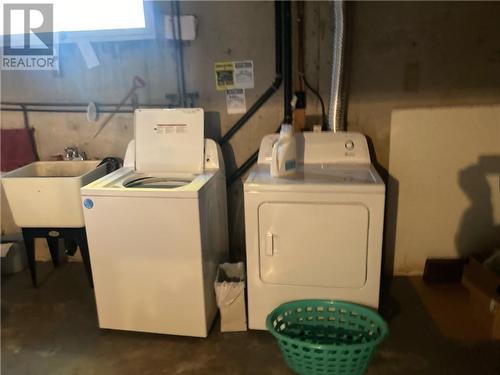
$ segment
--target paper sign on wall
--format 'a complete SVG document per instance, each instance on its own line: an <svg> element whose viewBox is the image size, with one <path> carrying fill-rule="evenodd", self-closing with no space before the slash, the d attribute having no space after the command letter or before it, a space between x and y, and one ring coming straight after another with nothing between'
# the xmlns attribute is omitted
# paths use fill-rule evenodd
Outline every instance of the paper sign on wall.
<svg viewBox="0 0 500 375"><path fill-rule="evenodd" d="M240 61L234 62L234 76L235 88L248 89L252 89L254 86L254 78L253 65L253 61L248 60L246 61Z"/></svg>
<svg viewBox="0 0 500 375"><path fill-rule="evenodd" d="M244 61L222 62L215 63L215 67L216 89L220 91L231 89L250 89L254 87L254 82L253 61L249 60Z"/></svg>
<svg viewBox="0 0 500 375"><path fill-rule="evenodd" d="M233 88L234 86L234 66L232 62L227 63L215 63L215 67L216 89L221 91Z"/></svg>
<svg viewBox="0 0 500 375"><path fill-rule="evenodd" d="M226 91L226 95L227 113L230 114L240 114L246 112L246 105L245 90L238 88L236 89L230 89Z"/></svg>

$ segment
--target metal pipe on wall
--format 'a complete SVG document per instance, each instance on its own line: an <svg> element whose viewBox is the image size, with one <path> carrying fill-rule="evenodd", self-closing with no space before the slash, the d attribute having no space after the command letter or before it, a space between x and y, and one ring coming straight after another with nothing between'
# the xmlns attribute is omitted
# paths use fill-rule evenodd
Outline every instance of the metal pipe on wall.
<svg viewBox="0 0 500 375"><path fill-rule="evenodd" d="M1 102L1 111L30 112L61 113L86 113L87 111L88 103L52 103L42 102L38 103L30 102ZM106 109L106 107L116 108L118 104L103 103L101 104L96 103L99 113L109 113L116 111L113 109ZM143 108L164 108L166 104L139 104L136 106ZM115 113L133 113L135 109L131 108L132 109L122 109ZM132 107L129 105L123 105L122 108Z"/></svg>
<svg viewBox="0 0 500 375"><path fill-rule="evenodd" d="M316 97L319 102L321 109L321 124L322 130L326 130L328 127L328 118L327 120L325 105L322 97L319 92L319 88L315 89L310 83L307 78L305 72L305 47L304 42L305 34L304 36L305 10L306 1L297 1L297 16L296 20L297 24L298 44L298 51L297 70L299 77L299 81L301 84L301 90L303 90L302 84Z"/></svg>
<svg viewBox="0 0 500 375"><path fill-rule="evenodd" d="M230 176L228 177L227 182L227 186L231 186L236 180L243 176L244 173L257 161L258 157L259 150L257 150Z"/></svg>
<svg viewBox="0 0 500 375"><path fill-rule="evenodd" d="M283 34L284 56L284 123L291 124L292 122L292 99L293 95L292 78L292 25L291 2L286 0L283 4L284 9L283 12L283 26L284 30Z"/></svg>
<svg viewBox="0 0 500 375"><path fill-rule="evenodd" d="M51 102L53 103L45 102L20 102L2 101L0 105L13 106L18 106L22 105L26 106L45 107L87 107L89 103L71 103ZM118 103L98 103L99 108L106 107L114 107L118 106ZM121 107L130 106L126 104Z"/></svg>
<svg viewBox="0 0 500 375"><path fill-rule="evenodd" d="M276 22L283 28L279 39L277 32L276 39L281 41L284 47L283 51L276 49L276 69L282 65L278 66L278 52L283 52L284 58L279 55L284 67L284 106L285 112L284 121L291 123L292 119L292 22L291 1L286 1L282 2L276 1L275 9L280 11L280 17L276 16ZM258 149L227 179L227 185L229 186L239 178L257 161L259 153Z"/></svg>
<svg viewBox="0 0 500 375"><path fill-rule="evenodd" d="M37 108L33 108L31 109L27 108L24 110L20 108L2 108L1 111L22 112L26 111L27 112L51 113L87 113L87 109L51 109ZM101 110L98 112L103 113L113 113L111 112L120 113L132 113L135 111L131 110L121 110L117 111L111 110Z"/></svg>
<svg viewBox="0 0 500 375"><path fill-rule="evenodd" d="M28 112L51 113L88 113L86 108L77 109L79 108L66 108L69 107L77 107L75 106L61 106L64 108L39 108L41 107L29 108L28 104L19 103L18 106L26 106L23 110L21 107L17 108L8 108L2 107L0 110L8 112L21 112L25 111ZM110 113L114 112L119 113L134 113L134 109L123 109L116 111L112 109L104 109L100 108L98 113ZM165 105L138 105L138 107L145 108L165 108ZM57 107L55 106L48 106L51 107Z"/></svg>
<svg viewBox="0 0 500 375"><path fill-rule="evenodd" d="M34 156L36 161L40 160L38 152L34 135L34 129L29 126L29 122L28 111L27 111L25 106L20 106L22 110L23 114L24 126L27 132L30 139L32 150Z"/></svg>
<svg viewBox="0 0 500 375"><path fill-rule="evenodd" d="M282 5L280 1L274 1L275 9L275 78L272 84L238 121L226 132L219 142L222 145L228 142L234 135L257 111L279 88L282 82L283 60L282 56L283 54L283 41L282 18Z"/></svg>
<svg viewBox="0 0 500 375"><path fill-rule="evenodd" d="M179 104L183 107L187 107L185 77L184 65L183 44L181 30L180 5L178 0L172 0L171 3L172 23L173 41L175 45L176 55L176 62L177 80L179 100Z"/></svg>
<svg viewBox="0 0 500 375"><path fill-rule="evenodd" d="M332 63L332 72L330 90L329 117L328 121L329 127L333 132L341 131L344 130L345 115L343 95L343 83L342 79L343 71L344 47L345 20L344 13L344 1L333 1L333 15L334 21L333 44L332 48L333 52Z"/></svg>

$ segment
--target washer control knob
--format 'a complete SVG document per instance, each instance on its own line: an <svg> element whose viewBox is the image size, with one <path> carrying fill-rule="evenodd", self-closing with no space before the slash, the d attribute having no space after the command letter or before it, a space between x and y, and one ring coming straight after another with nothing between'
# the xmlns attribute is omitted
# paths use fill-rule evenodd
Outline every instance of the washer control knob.
<svg viewBox="0 0 500 375"><path fill-rule="evenodd" d="M352 140L349 140L345 142L345 146L346 150L351 151L354 149L354 144Z"/></svg>

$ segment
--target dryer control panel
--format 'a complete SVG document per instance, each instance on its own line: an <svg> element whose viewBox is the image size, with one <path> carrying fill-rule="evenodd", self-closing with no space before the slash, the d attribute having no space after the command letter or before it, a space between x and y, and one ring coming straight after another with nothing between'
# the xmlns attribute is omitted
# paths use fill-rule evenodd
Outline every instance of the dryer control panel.
<svg viewBox="0 0 500 375"><path fill-rule="evenodd" d="M357 164L370 164L370 156L366 138L363 134L351 132L306 132L295 134L297 145L297 161L302 164L330 164L334 163ZM279 134L272 134L264 137L261 143L258 160L258 164L268 164L271 162L272 148L273 144L278 140Z"/></svg>

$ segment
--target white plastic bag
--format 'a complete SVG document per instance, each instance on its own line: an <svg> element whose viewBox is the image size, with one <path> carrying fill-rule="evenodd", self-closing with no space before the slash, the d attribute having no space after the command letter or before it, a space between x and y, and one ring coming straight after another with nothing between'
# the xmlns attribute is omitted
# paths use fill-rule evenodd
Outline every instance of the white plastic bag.
<svg viewBox="0 0 500 375"><path fill-rule="evenodd" d="M238 263L224 263L220 265L217 271L216 279L214 284L217 304L221 313L221 331L245 331L247 328L246 323L245 286L245 269L243 261Z"/></svg>

